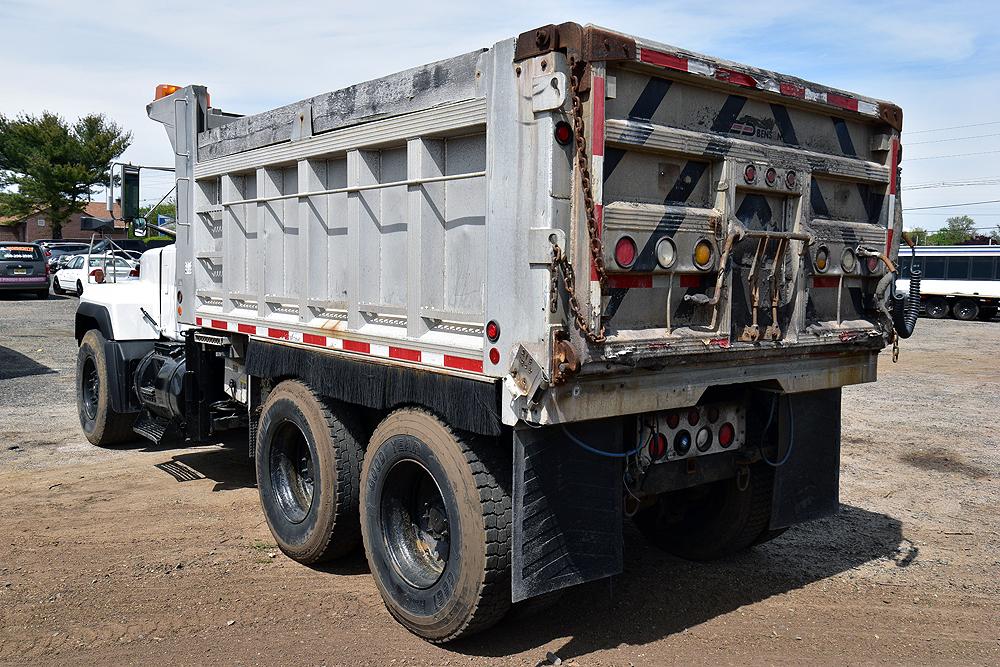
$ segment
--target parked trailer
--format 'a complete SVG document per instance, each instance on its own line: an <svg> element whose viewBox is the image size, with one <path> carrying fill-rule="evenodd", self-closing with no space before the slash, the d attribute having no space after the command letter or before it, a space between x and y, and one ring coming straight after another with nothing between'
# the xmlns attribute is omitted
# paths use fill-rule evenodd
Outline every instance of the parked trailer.
<svg viewBox="0 0 1000 667"><path fill-rule="evenodd" d="M87 289L77 315L80 420L90 441L107 446L133 434L210 442L222 429L247 426L264 513L278 546L304 564L339 557L362 545L389 612L412 632L436 642L489 628L516 602L622 571L622 517L631 517L650 541L683 558L713 559L765 541L789 526L838 509L841 386L875 380L878 352L913 329L915 305L888 295L901 232L898 174L901 111L895 105L603 29L568 23L542 27L477 51L247 117L212 108L204 86L161 87L148 115L164 125L177 159L177 244L143 254L140 281L114 289Z"/></svg>
<svg viewBox="0 0 1000 667"><path fill-rule="evenodd" d="M965 246L919 246L911 249L903 247L900 251L898 289L908 290L911 264L915 261L923 266L921 297L924 313L929 317L936 319L952 316L960 320L992 320L1000 309L1000 246L969 245Z"/></svg>

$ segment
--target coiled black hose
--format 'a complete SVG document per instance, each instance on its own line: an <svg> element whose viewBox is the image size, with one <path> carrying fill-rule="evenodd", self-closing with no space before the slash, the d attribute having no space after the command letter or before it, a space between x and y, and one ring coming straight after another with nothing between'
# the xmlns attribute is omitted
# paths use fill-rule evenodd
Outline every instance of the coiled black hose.
<svg viewBox="0 0 1000 667"><path fill-rule="evenodd" d="M921 303L921 295L920 288L922 271L915 267L915 255L912 261L914 265L910 266L909 295L896 294L893 289L892 310L892 318L895 331L900 338L908 338L913 334L918 316Z"/></svg>

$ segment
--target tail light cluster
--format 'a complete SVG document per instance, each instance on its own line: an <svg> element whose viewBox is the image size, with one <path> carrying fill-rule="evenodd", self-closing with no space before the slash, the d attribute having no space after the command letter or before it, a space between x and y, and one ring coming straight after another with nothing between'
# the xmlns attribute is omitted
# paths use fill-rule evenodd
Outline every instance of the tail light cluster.
<svg viewBox="0 0 1000 667"><path fill-rule="evenodd" d="M680 271L695 269L701 271L711 270L715 264L716 246L707 236L699 239L689 251L690 260L684 262L676 267ZM678 259L678 249L675 240L667 236L662 236L655 243L655 266L641 267L641 271L665 270L675 268ZM623 234L614 242L613 259L618 268L625 270L633 269L639 257L639 249L636 241L630 234Z"/></svg>
<svg viewBox="0 0 1000 667"><path fill-rule="evenodd" d="M774 167L768 166L763 172L763 184L768 188L775 188L783 184L786 189L791 190L797 189L798 184L797 175L795 171L791 169L780 171ZM749 163L744 167L743 178L747 185L759 187L758 179L762 168L759 167L753 163Z"/></svg>
<svg viewBox="0 0 1000 667"><path fill-rule="evenodd" d="M651 463L660 462L693 456L728 451L738 448L741 444L745 428L745 415L737 405L714 404L641 416L639 422L640 438L644 443L643 456Z"/></svg>

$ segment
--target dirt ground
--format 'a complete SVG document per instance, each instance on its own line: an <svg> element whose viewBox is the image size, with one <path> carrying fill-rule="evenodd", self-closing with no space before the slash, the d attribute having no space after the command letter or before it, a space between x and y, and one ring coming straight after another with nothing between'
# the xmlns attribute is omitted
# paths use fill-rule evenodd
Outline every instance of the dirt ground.
<svg viewBox="0 0 1000 667"><path fill-rule="evenodd" d="M444 647L424 643L395 624L384 609L362 554L329 568L314 569L291 562L277 550L260 513L253 475L240 435L218 445L176 450L143 445L103 451L89 445L79 431L74 405L75 347L71 332L76 300L56 297L47 302L0 297L0 663L402 665L536 665L550 651L574 665L654 665L678 663L1000 663L1000 436L1000 323L920 320L915 338L904 342L898 365L882 355L879 383L845 388L841 512L832 518L802 526L738 558L710 564L693 564L665 557L627 529L625 573L574 589L542 616L506 621L487 634Z"/></svg>

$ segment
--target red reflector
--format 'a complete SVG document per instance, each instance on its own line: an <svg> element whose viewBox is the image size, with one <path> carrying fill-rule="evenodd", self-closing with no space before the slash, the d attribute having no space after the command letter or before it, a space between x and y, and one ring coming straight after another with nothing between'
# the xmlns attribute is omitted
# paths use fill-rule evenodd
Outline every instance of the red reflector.
<svg viewBox="0 0 1000 667"><path fill-rule="evenodd" d="M835 288L839 286L839 277L835 276L815 276L813 279L813 288Z"/></svg>
<svg viewBox="0 0 1000 667"><path fill-rule="evenodd" d="M617 242L615 248L615 259L619 266L623 268L630 268L634 263L637 256L637 247L634 240L628 236L622 236Z"/></svg>
<svg viewBox="0 0 1000 667"><path fill-rule="evenodd" d="M561 121L556 124L554 134L556 141L561 145L568 145L573 138L573 131L571 126L566 121Z"/></svg>
<svg viewBox="0 0 1000 667"><path fill-rule="evenodd" d="M674 429L679 426L680 418L679 414L675 412L667 415L666 420L667 424L670 429Z"/></svg>
<svg viewBox="0 0 1000 667"><path fill-rule="evenodd" d="M720 428L718 439L720 445L725 448L729 446L734 442L735 432L734 426L728 422L723 424Z"/></svg>
<svg viewBox="0 0 1000 667"><path fill-rule="evenodd" d="M495 365L500 363L500 351L496 348L491 348L489 351L489 359L491 363Z"/></svg>
<svg viewBox="0 0 1000 667"><path fill-rule="evenodd" d="M422 360L422 355L419 350L415 350L390 346L389 349L389 358L418 362Z"/></svg>
<svg viewBox="0 0 1000 667"><path fill-rule="evenodd" d="M489 341L494 343L498 340L500 333L500 328L497 322L492 320L487 323L485 331L487 337Z"/></svg>
<svg viewBox="0 0 1000 667"><path fill-rule="evenodd" d="M663 457L667 453L668 442L667 438L661 433L655 433L650 439L648 445L648 451L650 458L655 460Z"/></svg>
<svg viewBox="0 0 1000 667"><path fill-rule="evenodd" d="M321 346L325 347L327 342L325 336L317 335L316 334L304 333L303 336L303 342L310 345L314 345Z"/></svg>
<svg viewBox="0 0 1000 667"><path fill-rule="evenodd" d="M679 286L683 288L700 288L702 285L702 281L701 276L687 274L679 276Z"/></svg>
<svg viewBox="0 0 1000 667"><path fill-rule="evenodd" d="M214 320L210 320L210 327L216 329L227 330L228 328L227 323L224 321L216 320L212 319Z"/></svg>
<svg viewBox="0 0 1000 667"><path fill-rule="evenodd" d="M370 353L370 344L366 342L362 342L344 339L343 344L343 349L346 351L368 354Z"/></svg>
<svg viewBox="0 0 1000 667"><path fill-rule="evenodd" d="M693 426L697 424L700 418L700 414L699 410L693 408L688 411L687 416L687 420L689 424Z"/></svg>

